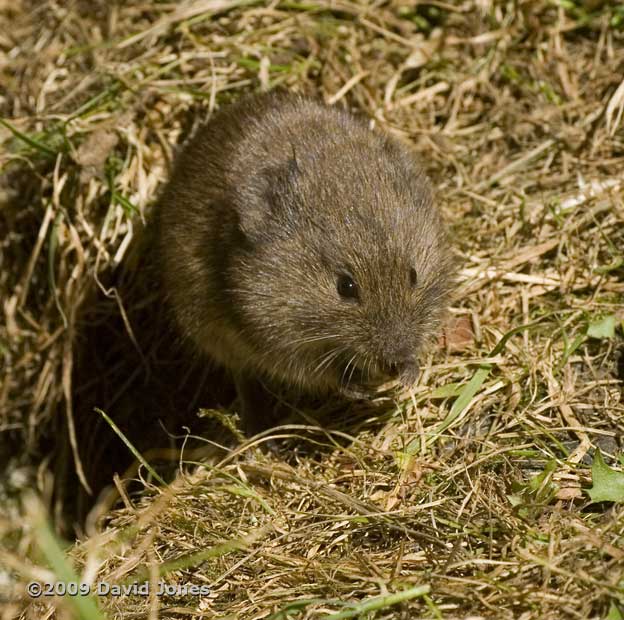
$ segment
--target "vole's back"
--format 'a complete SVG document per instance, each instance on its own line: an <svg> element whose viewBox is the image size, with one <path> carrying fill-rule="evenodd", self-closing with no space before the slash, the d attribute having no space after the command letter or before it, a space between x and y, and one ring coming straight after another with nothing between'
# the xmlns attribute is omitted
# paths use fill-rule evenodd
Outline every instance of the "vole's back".
<svg viewBox="0 0 624 620"><path fill-rule="evenodd" d="M445 307L450 284L450 255L439 214L432 204L429 184L408 148L350 114L298 96L270 94L247 99L216 114L190 141L178 158L172 178L162 196L158 211L158 246L165 293L181 332L204 351L239 374L257 375L315 389L337 389L350 394L390 376L413 381L420 345L434 334Z"/></svg>

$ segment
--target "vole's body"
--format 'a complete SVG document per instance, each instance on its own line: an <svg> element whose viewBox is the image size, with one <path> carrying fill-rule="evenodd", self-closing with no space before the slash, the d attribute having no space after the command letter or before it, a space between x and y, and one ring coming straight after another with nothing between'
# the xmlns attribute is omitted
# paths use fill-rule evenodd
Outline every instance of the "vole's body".
<svg viewBox="0 0 624 620"><path fill-rule="evenodd" d="M407 147L346 112L293 95L266 95L247 99L214 115L181 152L171 179L162 196L157 218L158 251L166 296L180 329L198 348L233 371L244 394L251 379L282 382L307 391L337 391L356 396L383 379L394 376L411 383L417 370L417 355L424 341L434 335L445 307L450 284L450 256L438 212L432 205L429 184ZM248 430L263 427L247 397L245 416Z"/></svg>

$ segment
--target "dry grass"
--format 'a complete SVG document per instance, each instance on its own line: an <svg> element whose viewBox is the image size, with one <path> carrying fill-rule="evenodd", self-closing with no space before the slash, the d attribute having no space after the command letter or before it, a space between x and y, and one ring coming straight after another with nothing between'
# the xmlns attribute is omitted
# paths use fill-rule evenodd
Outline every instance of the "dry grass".
<svg viewBox="0 0 624 620"><path fill-rule="evenodd" d="M30 601L22 589L28 579L54 580L38 550L47 549L37 506L22 494L35 488L60 532L76 528L82 538L71 551L75 569L85 580L127 584L135 579L209 585L208 596L102 596L98 602L108 618L315 618L345 610L344 605L424 585L404 602L381 601L368 618L622 618L624 613L624 504L589 504L590 464L596 446L615 467L624 447L624 342L624 12L617 2L569 0L431 2L414 9L411 2L189 0L180 3L18 2L0 2L0 181L0 356L0 448L6 475L0 487L0 600L0 618L89 617L68 597ZM262 453L255 444L234 443L223 418L209 426L197 410L230 405L232 394L216 372L184 357L163 324L148 262L151 207L173 156L172 148L214 109L250 91L280 86L360 110L414 144L435 183L460 256L463 278L452 315L471 332L467 340L451 328L445 349L435 351L414 392L368 404L304 403L290 418L278 453ZM93 407L104 409L161 475L178 477L167 487L117 481L85 522L80 520L98 493L133 457ZM206 439L227 439L235 449L209 449Z"/></svg>

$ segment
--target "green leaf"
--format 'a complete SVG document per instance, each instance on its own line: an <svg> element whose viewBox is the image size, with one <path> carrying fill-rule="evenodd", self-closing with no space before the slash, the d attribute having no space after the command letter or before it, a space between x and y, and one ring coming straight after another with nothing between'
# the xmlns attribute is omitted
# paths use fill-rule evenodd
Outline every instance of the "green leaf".
<svg viewBox="0 0 624 620"><path fill-rule="evenodd" d="M624 620L624 617L618 608L615 604L616 603L611 602L611 603L608 615L605 618L605 620Z"/></svg>
<svg viewBox="0 0 624 620"><path fill-rule="evenodd" d="M614 337L615 333L616 319L615 315L607 315L599 319L590 323L587 332L588 336L598 339L609 339Z"/></svg>
<svg viewBox="0 0 624 620"><path fill-rule="evenodd" d="M240 485L229 485L222 487L222 490L226 491L234 495L238 495L238 496L252 499L258 502L265 510L269 515L275 516L276 514L274 510L269 505L257 492L250 488L239 484Z"/></svg>
<svg viewBox="0 0 624 620"><path fill-rule="evenodd" d="M597 449L595 455L592 465L592 481L593 485L591 489L587 490L592 503L604 501L620 502L624 502L624 473L613 469L605 463L599 449Z"/></svg>
<svg viewBox="0 0 624 620"><path fill-rule="evenodd" d="M491 369L491 365L484 365L478 368L468 383L464 385L456 400L454 402L448 414L436 429L436 436L440 434L450 427L455 420L460 416L474 397L479 391L482 385L487 378Z"/></svg>
<svg viewBox="0 0 624 620"><path fill-rule="evenodd" d="M599 274L606 274L610 272L620 268L624 263L624 256L617 255L619 256L614 257L612 261L608 264L600 267L595 267L594 271Z"/></svg>
<svg viewBox="0 0 624 620"><path fill-rule="evenodd" d="M542 514L544 507L550 504L557 494L559 487L552 480L553 476L557 469L557 461L552 459L545 464L543 471L538 473L525 482L513 482L511 488L513 493L507 496L508 500L522 518L534 520Z"/></svg>
<svg viewBox="0 0 624 620"><path fill-rule="evenodd" d="M557 460L551 459L546 465L543 471L532 478L527 485L527 490L531 493L537 495L549 485L555 486L550 482L553 474L557 467Z"/></svg>
<svg viewBox="0 0 624 620"><path fill-rule="evenodd" d="M440 435L455 423L479 391L493 368L493 365L489 363L480 364L470 380L464 385L456 385L457 397L445 419L436 427L432 435L428 436L426 444L430 445L435 442ZM516 327L507 332L500 340L488 356L495 357L505 348L506 344L513 336L540 324L540 320L534 322ZM416 438L409 443L405 450L406 455L413 455L417 454L421 446L421 442L420 438Z"/></svg>
<svg viewBox="0 0 624 620"><path fill-rule="evenodd" d="M442 398L455 397L459 395L463 386L460 382L453 382L439 387L433 390L429 396L430 399L438 399Z"/></svg>
<svg viewBox="0 0 624 620"><path fill-rule="evenodd" d="M460 416L477 393L488 376L492 367L490 364L479 366L469 382L462 386L457 385L454 389L458 391L458 395L449 412L441 423L439 423L431 435L427 437L426 444L429 445L436 441L444 431L448 429ZM407 456L413 456L419 452L421 445L421 439L418 437L410 442L404 451Z"/></svg>
<svg viewBox="0 0 624 620"><path fill-rule="evenodd" d="M568 340L564 330L563 334L564 344L564 351L561 359L557 367L557 370L560 371L566 363L570 356L586 341L587 335L583 333L577 335L571 343Z"/></svg>

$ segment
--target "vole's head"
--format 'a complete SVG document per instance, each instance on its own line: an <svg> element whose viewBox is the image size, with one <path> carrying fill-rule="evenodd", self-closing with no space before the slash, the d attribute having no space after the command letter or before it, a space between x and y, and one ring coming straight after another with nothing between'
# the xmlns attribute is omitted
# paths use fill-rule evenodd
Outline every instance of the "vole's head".
<svg viewBox="0 0 624 620"><path fill-rule="evenodd" d="M270 164L244 186L237 197L241 241L240 250L232 257L227 279L237 326L258 355L256 366L273 377L309 387L339 390L355 396L382 382L397 378L407 385L413 383L418 373L418 358L424 344L435 335L445 310L451 282L451 257L439 214L432 204L429 184L406 148L381 136L362 144L352 140L321 152L294 152L277 165Z"/></svg>

